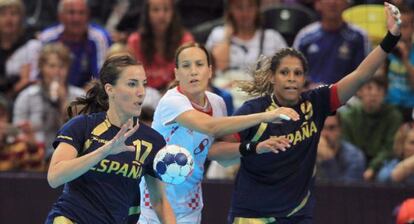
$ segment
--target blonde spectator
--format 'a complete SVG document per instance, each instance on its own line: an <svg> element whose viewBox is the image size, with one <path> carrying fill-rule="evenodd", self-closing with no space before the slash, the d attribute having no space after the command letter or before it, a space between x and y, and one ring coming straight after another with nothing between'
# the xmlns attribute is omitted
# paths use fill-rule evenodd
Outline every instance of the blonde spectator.
<svg viewBox="0 0 414 224"><path fill-rule="evenodd" d="M26 33L24 28L25 14L25 8L23 2L20 0L0 0L0 92L9 96L7 97L12 97L29 84L35 79L37 65L32 63L36 61L36 53L40 47L40 42L32 38L30 34Z"/></svg>
<svg viewBox="0 0 414 224"><path fill-rule="evenodd" d="M41 51L39 57L38 66L40 71L39 76L40 82L30 86L21 92L16 99L13 112L13 124L18 125L26 123L33 129L36 140L45 144L48 156L51 152L52 144L56 132L65 120L64 114L69 103L77 97L84 95L83 89L68 84L67 79L69 69L71 62L71 55L69 49L65 47L62 43L52 43L44 46Z"/></svg>
<svg viewBox="0 0 414 224"><path fill-rule="evenodd" d="M394 153L394 158L386 163L378 173L377 180L381 182L402 182L412 184L414 184L414 123L410 122L411 123L406 123L401 126L396 134L393 147Z"/></svg>

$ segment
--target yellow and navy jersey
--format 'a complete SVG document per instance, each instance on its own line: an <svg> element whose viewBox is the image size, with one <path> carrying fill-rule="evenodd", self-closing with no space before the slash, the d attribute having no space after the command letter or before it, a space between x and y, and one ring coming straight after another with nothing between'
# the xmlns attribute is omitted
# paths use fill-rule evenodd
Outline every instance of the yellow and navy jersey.
<svg viewBox="0 0 414 224"><path fill-rule="evenodd" d="M240 169L237 175L230 216L251 218L264 217L287 217L302 214L310 214L312 205L309 201L314 180L314 169L317 147L321 131L326 117L336 110L339 105L339 101L337 96L336 87L323 86L316 89L302 93L300 100L293 108L300 116L300 121L283 121L283 123L262 123L238 133L241 141L262 141L277 136L286 136L291 142L291 146L286 152L258 154L242 157ZM280 106L275 97L267 95L245 102L235 115L242 115L256 113L274 109Z"/></svg>
<svg viewBox="0 0 414 224"><path fill-rule="evenodd" d="M142 123L139 123L140 128L124 142L128 145L134 145L136 149L134 152L125 152L108 156L99 162L87 172L74 180L66 183L62 194L54 205L48 218L62 215L77 223L125 223L129 215L139 212L139 183L142 176L148 174L156 178L156 176L153 170L153 160L155 155L165 144L163 137L154 130ZM53 144L55 148L61 142L67 143L75 147L78 152L78 157L92 152L109 141L119 132L120 128L111 124L107 118L105 112L88 115L81 115L74 118L69 121L59 130L56 138Z"/></svg>

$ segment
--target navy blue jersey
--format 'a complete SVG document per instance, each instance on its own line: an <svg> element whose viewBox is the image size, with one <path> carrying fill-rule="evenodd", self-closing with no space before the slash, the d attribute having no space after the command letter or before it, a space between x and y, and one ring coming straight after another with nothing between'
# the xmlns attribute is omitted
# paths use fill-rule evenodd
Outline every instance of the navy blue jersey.
<svg viewBox="0 0 414 224"><path fill-rule="evenodd" d="M236 217L256 218L261 217L289 217L293 215L312 214L309 203L314 177L314 169L318 142L325 118L334 111L338 101L332 102L331 96L332 88L325 86L302 93L299 103L292 107L300 116L300 121L285 121L281 123L263 123L245 130L239 133L241 141L263 141L274 136L286 136L291 142L291 146L287 151L276 154L269 153L246 156L241 158L241 165L236 179L231 210L231 216ZM240 115L251 114L273 109L279 105L275 98L271 96L264 96L246 102L234 115Z"/></svg>
<svg viewBox="0 0 414 224"><path fill-rule="evenodd" d="M154 130L140 122L140 128L124 142L128 145L133 145L137 148L135 152L125 152L115 155L111 155L102 160L87 172L74 180L66 183L62 194L54 205L48 219L62 215L77 223L125 223L128 217L129 212L134 210L139 211L139 197L139 183L142 176L147 174L156 177L152 167L154 157L158 150L165 146L165 142L162 136ZM88 153L90 153L109 141L119 132L120 128L111 124L107 118L105 112L88 115L81 115L72 119L64 125L58 133L54 145L55 148L61 141L67 143L75 147L78 151L78 157Z"/></svg>

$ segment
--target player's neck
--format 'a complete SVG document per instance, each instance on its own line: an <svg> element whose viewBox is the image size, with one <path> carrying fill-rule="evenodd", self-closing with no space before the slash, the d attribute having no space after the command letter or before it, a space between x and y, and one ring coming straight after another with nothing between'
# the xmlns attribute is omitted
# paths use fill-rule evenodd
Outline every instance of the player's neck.
<svg viewBox="0 0 414 224"><path fill-rule="evenodd" d="M108 110L106 114L106 116L109 122L110 123L115 126L120 127L127 122L129 118L126 117L124 118L117 113L117 112L112 110Z"/></svg>

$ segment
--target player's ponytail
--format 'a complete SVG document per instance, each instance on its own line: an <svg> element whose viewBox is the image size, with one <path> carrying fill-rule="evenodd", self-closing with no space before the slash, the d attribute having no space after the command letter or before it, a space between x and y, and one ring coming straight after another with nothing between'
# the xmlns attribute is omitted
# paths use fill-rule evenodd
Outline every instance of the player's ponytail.
<svg viewBox="0 0 414 224"><path fill-rule="evenodd" d="M260 96L273 93L273 85L270 80L273 74L270 69L271 65L271 58L261 55L256 62L256 64L251 68L249 73L253 76L253 81L238 81L238 85L241 89L243 91L247 93L251 96Z"/></svg>
<svg viewBox="0 0 414 224"><path fill-rule="evenodd" d="M98 80L93 80L91 83L91 88L87 92L85 97L79 97L68 106L67 112L70 118L80 114L87 114L99 112L108 110L108 97L101 84Z"/></svg>

